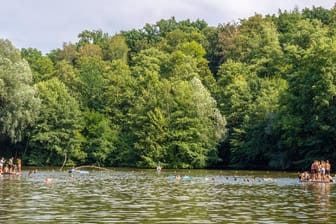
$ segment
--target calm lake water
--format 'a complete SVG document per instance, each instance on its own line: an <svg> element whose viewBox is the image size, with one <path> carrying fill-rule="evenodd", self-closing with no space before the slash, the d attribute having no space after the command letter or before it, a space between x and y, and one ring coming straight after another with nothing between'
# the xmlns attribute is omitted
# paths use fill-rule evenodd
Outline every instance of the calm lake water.
<svg viewBox="0 0 336 224"><path fill-rule="evenodd" d="M1 201L0 212L0 223L128 223L290 223L336 223L336 184L310 183L299 183L296 173L244 171L181 170L176 173L191 176L191 181L171 180L167 178L170 174L174 174L176 170L164 170L159 174L154 170L142 170L112 169L107 171L90 170L90 174L78 174L70 175L64 171L42 170L30 176L26 170L20 176L0 176ZM44 178L52 178L51 183L44 183Z"/></svg>

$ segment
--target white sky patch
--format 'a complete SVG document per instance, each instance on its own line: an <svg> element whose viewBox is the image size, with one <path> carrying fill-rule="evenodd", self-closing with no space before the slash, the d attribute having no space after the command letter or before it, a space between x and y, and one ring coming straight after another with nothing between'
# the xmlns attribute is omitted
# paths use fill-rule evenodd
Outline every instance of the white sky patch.
<svg viewBox="0 0 336 224"><path fill-rule="evenodd" d="M256 13L264 15L269 14L277 14L279 9L291 11L297 6L299 9L323 6L326 10L332 8L335 3L330 0L140 0L43 0L2 0L0 8L0 38L9 39L18 48L26 48L33 47L47 54L51 49L61 48L64 42L76 42L78 34L85 30L101 30L113 35L123 30L139 29L143 27L146 23L153 24L162 19L168 19L174 16L178 21L188 19L194 21L197 19L203 19L211 26L233 22L248 18Z"/></svg>

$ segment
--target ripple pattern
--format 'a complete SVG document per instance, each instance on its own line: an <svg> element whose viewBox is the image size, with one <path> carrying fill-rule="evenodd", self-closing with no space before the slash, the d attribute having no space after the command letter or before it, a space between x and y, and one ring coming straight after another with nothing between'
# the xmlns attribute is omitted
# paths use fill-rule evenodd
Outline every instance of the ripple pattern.
<svg viewBox="0 0 336 224"><path fill-rule="evenodd" d="M190 171L191 181L173 180L168 179L169 172L163 172L159 174L151 170L115 170L107 171L92 171L88 174L70 175L65 172L43 170L31 176L24 172L21 176L0 176L1 205L0 210L0 217L1 223L130 223L254 223L336 223L336 185L319 183L298 183L295 174L285 173L246 172L228 171ZM47 184L43 181L45 177L52 178L52 182Z"/></svg>

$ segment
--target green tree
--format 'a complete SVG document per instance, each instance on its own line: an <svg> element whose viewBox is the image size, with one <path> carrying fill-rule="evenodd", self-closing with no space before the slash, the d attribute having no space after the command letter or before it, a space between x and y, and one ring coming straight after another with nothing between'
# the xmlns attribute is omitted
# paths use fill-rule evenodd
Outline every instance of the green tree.
<svg viewBox="0 0 336 224"><path fill-rule="evenodd" d="M189 42L193 42L201 44L205 44L205 38L202 33L196 31L186 32L183 31L179 29L176 29L166 35L164 39L158 44L160 49L170 53L176 50L178 46L184 43ZM205 53L206 52L202 53L205 54Z"/></svg>
<svg viewBox="0 0 336 224"><path fill-rule="evenodd" d="M85 141L83 144L84 151L87 153L87 160L88 164L105 165L109 163L108 159L112 152L116 150L115 144L117 136L117 131L114 127L113 129L110 121L104 115L97 112L87 111L85 114L85 125L82 132L85 137Z"/></svg>
<svg viewBox="0 0 336 224"><path fill-rule="evenodd" d="M174 103L171 107L169 127L168 126L169 134L169 144L167 150L167 155L170 166L176 168L205 168L208 164L208 153L212 150L207 139L209 134L206 125L199 116L199 112L196 105L194 101L195 100L192 87L188 81L175 81L173 85L172 91Z"/></svg>
<svg viewBox="0 0 336 224"><path fill-rule="evenodd" d="M121 60L125 63L127 63L128 57L129 48L126 43L125 37L121 35L115 35L107 40L106 43L106 48L103 49L104 55L104 59L112 61L113 60Z"/></svg>
<svg viewBox="0 0 336 224"><path fill-rule="evenodd" d="M219 66L224 63L228 60L239 60L239 49L236 45L236 41L238 37L239 33L239 28L238 24L233 23L233 24L229 23L228 24L224 24L220 25L217 29L217 41L212 40L213 43L214 41L214 47L213 45L214 50L213 54L216 56L216 60L217 61L213 62Z"/></svg>
<svg viewBox="0 0 336 224"><path fill-rule="evenodd" d="M191 85L193 92L193 100L196 106L198 118L203 121L201 122L205 127L205 131L202 136L204 143L204 147L209 151L206 153L207 157L207 166L216 164L219 161L217 148L218 144L222 142L226 136L227 132L226 125L226 120L218 108L216 100L212 97L210 93L202 83L200 80L195 77L191 80Z"/></svg>
<svg viewBox="0 0 336 224"><path fill-rule="evenodd" d="M279 164L275 164L278 153L276 146L279 138L278 131L274 129L274 125L276 118L276 114L279 109L279 96L287 87L287 82L280 78L275 78L271 79L259 79L259 90L253 101L254 101L253 105L244 117L241 124L233 128L231 137L230 138L230 142L232 147L231 160L231 165L240 168L251 169L261 169L270 166L273 168L279 169Z"/></svg>
<svg viewBox="0 0 336 224"><path fill-rule="evenodd" d="M335 39L327 37L323 29L318 32L310 34L311 43L307 50L303 51L299 51L294 47L288 48L287 51L292 53L292 60L293 64L291 72L288 76L288 91L283 94L281 98L281 104L280 117L276 126L281 132L281 147L279 152L283 155L283 159L288 161L286 168L291 167L308 167L311 161L315 159L335 158L335 148L333 142L335 142L335 131L333 126L333 122L336 118L335 103L336 87L334 71L335 67Z"/></svg>
<svg viewBox="0 0 336 224"><path fill-rule="evenodd" d="M108 37L108 33L105 33L101 30L96 30L88 31L90 30L85 30L78 34L79 41L77 43L77 47L79 48L83 46L88 44L92 44L100 46L102 49Z"/></svg>
<svg viewBox="0 0 336 224"><path fill-rule="evenodd" d="M221 62L225 62L230 59L236 61L241 61L251 66L258 76L264 77L267 76L274 76L279 74L279 62L281 61L282 53L277 30L275 25L270 18L264 18L260 15L256 15L246 19L241 20L239 26L232 24L228 24L222 27L219 36L220 39L218 47L222 56Z"/></svg>
<svg viewBox="0 0 336 224"><path fill-rule="evenodd" d="M42 102L40 114L34 127L30 130L29 137L29 147L30 145L29 162L30 165L63 165L61 164L73 165L75 161L82 161L87 156L81 149L81 142L84 140L80 133L82 127L81 114L78 103L69 93L65 85L56 78L37 84L38 95Z"/></svg>
<svg viewBox="0 0 336 224"><path fill-rule="evenodd" d="M31 48L25 49L24 47L21 51L21 53L22 57L27 60L29 64L32 71L34 84L51 78L52 73L54 72L54 68L53 63L50 58L46 56L42 56L42 53L36 49Z"/></svg>
<svg viewBox="0 0 336 224"><path fill-rule="evenodd" d="M69 43L63 43L63 48L61 49L56 49L51 51L48 55L48 56L53 62L55 64L59 61L65 60L66 61L72 65L75 65L78 58L78 54L77 47L75 44Z"/></svg>
<svg viewBox="0 0 336 224"><path fill-rule="evenodd" d="M81 82L80 88L82 99L83 105L87 107L98 111L103 109L103 98L102 100L104 82L103 77L106 70L106 66L105 62L101 59L97 57L82 57L78 63L78 76Z"/></svg>
<svg viewBox="0 0 336 224"><path fill-rule="evenodd" d="M290 36L294 33L295 35L297 25L302 19L302 14L300 13L298 8L295 8L294 10L290 12L286 11L281 11L280 9L277 17L274 16L273 20L277 27L277 29L279 33L279 40L282 45L291 40Z"/></svg>
<svg viewBox="0 0 336 224"><path fill-rule="evenodd" d="M35 119L38 114L40 101L36 95L36 92L32 85L32 74L27 62L21 59L20 52L7 40L0 39L0 134L8 137L13 143L20 142L25 134L26 128L34 124Z"/></svg>
<svg viewBox="0 0 336 224"><path fill-rule="evenodd" d="M239 126L242 122L244 118L248 113L253 105L253 96L251 92L249 81L257 79L255 75L246 64L232 61L228 61L227 63L221 65L218 74L219 77L218 82L218 93L216 94L219 105L220 110L226 117L228 123L228 127L231 132L233 128Z"/></svg>
<svg viewBox="0 0 336 224"><path fill-rule="evenodd" d="M56 77L66 85L70 94L77 99L80 100L81 95L80 90L81 85L81 81L77 74L75 69L69 62L65 60L61 60L56 63L54 72L53 77Z"/></svg>
<svg viewBox="0 0 336 224"><path fill-rule="evenodd" d="M216 86L215 88L216 82L210 70L208 65L209 63L204 57L206 53L206 52L202 45L194 41L190 42L181 43L181 44L177 46L177 49L183 52L183 54L192 57L193 60L195 60L197 64L196 69L197 74L198 72L198 77L207 88L213 93L215 92Z"/></svg>
<svg viewBox="0 0 336 224"><path fill-rule="evenodd" d="M134 149L137 160L137 166L142 167L155 167L159 161L165 164L167 130L166 132L167 123L165 111L161 108L165 101L163 95L160 78L161 67L167 57L164 53L157 50L157 49L152 48L143 51L134 59L135 65L132 69L137 78L137 96L134 106L130 112L130 123Z"/></svg>
<svg viewBox="0 0 336 224"><path fill-rule="evenodd" d="M129 66L120 60L116 60L111 63L110 69L104 74L104 86L103 97L104 113L108 116L111 121L113 127L118 130L118 136L116 144L116 150L113 151L108 159L110 164L116 166L128 166L135 164L135 155L133 146L131 127L132 118L131 120L130 117L131 111L136 103L137 99L136 95L138 83L132 75Z"/></svg>
<svg viewBox="0 0 336 224"><path fill-rule="evenodd" d="M83 45L78 49L79 57L93 57L102 58L103 56L103 52L102 48L98 45L94 44L86 44L84 45Z"/></svg>
<svg viewBox="0 0 336 224"><path fill-rule="evenodd" d="M209 61L209 68L213 75L214 76L216 75L218 68L218 66L223 62L220 62L220 59L219 52L217 48L219 44L219 28L212 27L208 27L202 31L203 35L205 36L204 49L206 50L206 54L205 58Z"/></svg>
<svg viewBox="0 0 336 224"><path fill-rule="evenodd" d="M306 7L303 11L302 9L302 14L303 18L307 18L311 20L312 20L316 19L321 21L323 24L328 25L330 24L331 20L331 11L322 7L317 7L313 6L311 9L307 8Z"/></svg>

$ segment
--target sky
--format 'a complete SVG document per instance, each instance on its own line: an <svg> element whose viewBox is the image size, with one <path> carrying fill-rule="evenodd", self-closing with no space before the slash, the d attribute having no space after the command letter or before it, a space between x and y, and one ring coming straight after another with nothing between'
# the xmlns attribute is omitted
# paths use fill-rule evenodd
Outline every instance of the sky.
<svg viewBox="0 0 336 224"><path fill-rule="evenodd" d="M305 8L309 8L322 6L323 8L330 9L333 7L336 1L330 0L0 0L0 38L10 40L16 48L35 48L45 53L47 53L54 49L62 48L64 42L69 42L74 43L78 41L78 34L85 30L100 30L111 35L124 31L143 28L147 24L153 24L162 19L168 19L174 16L177 21L188 19L192 21L199 19L205 20L209 26L215 26L248 18L256 13L264 15L271 14L277 15L279 9L290 11L296 7L300 10Z"/></svg>

